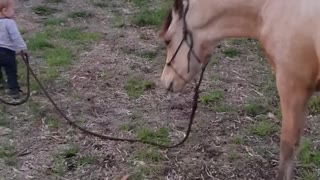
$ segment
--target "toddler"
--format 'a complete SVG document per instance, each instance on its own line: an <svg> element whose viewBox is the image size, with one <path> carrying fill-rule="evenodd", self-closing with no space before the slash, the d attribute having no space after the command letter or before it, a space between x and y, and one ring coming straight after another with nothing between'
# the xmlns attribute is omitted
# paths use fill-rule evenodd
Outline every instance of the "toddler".
<svg viewBox="0 0 320 180"><path fill-rule="evenodd" d="M19 85L17 81L17 68L16 53L24 53L27 49L26 44L22 38L16 23L14 19L15 13L15 4L14 0L0 0L0 78L2 78L2 74L1 69L4 69L7 77L8 93L12 98L16 99L20 97L19 93L20 89ZM0 87L4 87L4 80L0 79Z"/></svg>

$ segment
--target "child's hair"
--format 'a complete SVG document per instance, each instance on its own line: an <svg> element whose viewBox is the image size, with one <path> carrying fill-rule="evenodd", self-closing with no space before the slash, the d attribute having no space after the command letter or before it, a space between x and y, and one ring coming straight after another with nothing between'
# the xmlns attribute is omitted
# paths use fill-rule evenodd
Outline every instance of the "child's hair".
<svg viewBox="0 0 320 180"><path fill-rule="evenodd" d="M0 11L4 10L3 9L8 7L10 2L11 1L13 0L0 0Z"/></svg>

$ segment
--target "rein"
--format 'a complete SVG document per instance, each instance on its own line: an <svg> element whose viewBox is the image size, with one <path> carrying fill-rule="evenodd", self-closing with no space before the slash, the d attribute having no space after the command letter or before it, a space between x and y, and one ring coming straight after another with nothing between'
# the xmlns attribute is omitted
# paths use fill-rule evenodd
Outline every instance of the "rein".
<svg viewBox="0 0 320 180"><path fill-rule="evenodd" d="M52 104L56 110L69 124L85 133L99 138L104 140L119 141L135 143L138 142L155 146L162 148L174 148L179 146L185 142L189 136L191 132L192 125L194 120L195 113L197 109L199 94L199 88L201 84L206 66L204 65L201 72L200 78L194 89L193 104L191 112L189 119L189 122L185 137L181 141L176 144L172 145L166 145L148 141L136 139L126 138L122 138L114 137L96 133L85 128L77 124L65 115L65 114L58 106L49 94L31 68L29 62L29 58L27 54L22 54L22 58L27 68L27 79L28 93L25 99L18 103L9 103L2 100L0 102L10 105L18 105L22 104L27 101L30 95L30 85L29 74L31 73L32 76L38 84L45 95ZM192 33L188 31L186 26L186 22L185 18L188 10L189 4L187 0L187 4L185 13L184 18L184 37L176 51L175 54L169 63L171 63L179 50L183 42L186 41L190 49L188 55L188 63L190 63L190 54L191 52L195 55L192 49L193 45ZM189 44L187 40L188 36L191 38L191 42ZM197 60L200 62L196 55ZM171 66L175 71L177 71ZM171 65L166 64L169 66ZM188 70L189 73L189 67Z"/></svg>

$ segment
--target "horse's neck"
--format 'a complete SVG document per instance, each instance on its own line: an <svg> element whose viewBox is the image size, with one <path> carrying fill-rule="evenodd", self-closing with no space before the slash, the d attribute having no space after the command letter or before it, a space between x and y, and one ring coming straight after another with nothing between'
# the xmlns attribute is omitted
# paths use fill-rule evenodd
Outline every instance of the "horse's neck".
<svg viewBox="0 0 320 180"><path fill-rule="evenodd" d="M204 0L208 4L203 3L203 5L214 9L205 13L211 14L208 21L203 29L206 29L208 34L211 34L213 40L221 40L226 38L239 37L250 37L255 38L259 36L260 29L261 25L261 18L260 13L262 9L264 4L267 0L214 0Z"/></svg>

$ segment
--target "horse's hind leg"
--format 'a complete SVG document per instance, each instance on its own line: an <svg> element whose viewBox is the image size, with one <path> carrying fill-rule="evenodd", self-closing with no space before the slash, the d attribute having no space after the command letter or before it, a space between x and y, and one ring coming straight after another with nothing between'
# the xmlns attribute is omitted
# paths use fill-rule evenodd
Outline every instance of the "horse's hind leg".
<svg viewBox="0 0 320 180"><path fill-rule="evenodd" d="M276 75L277 83L277 87L280 98L282 114L283 117L282 122L281 132L280 155L280 162L277 180L291 180L293 177L294 160L296 155L298 151L300 138L303 131L306 115L306 105L309 98L312 92L308 86L309 85L305 85L305 81L301 81L301 79L284 73L278 72Z"/></svg>

